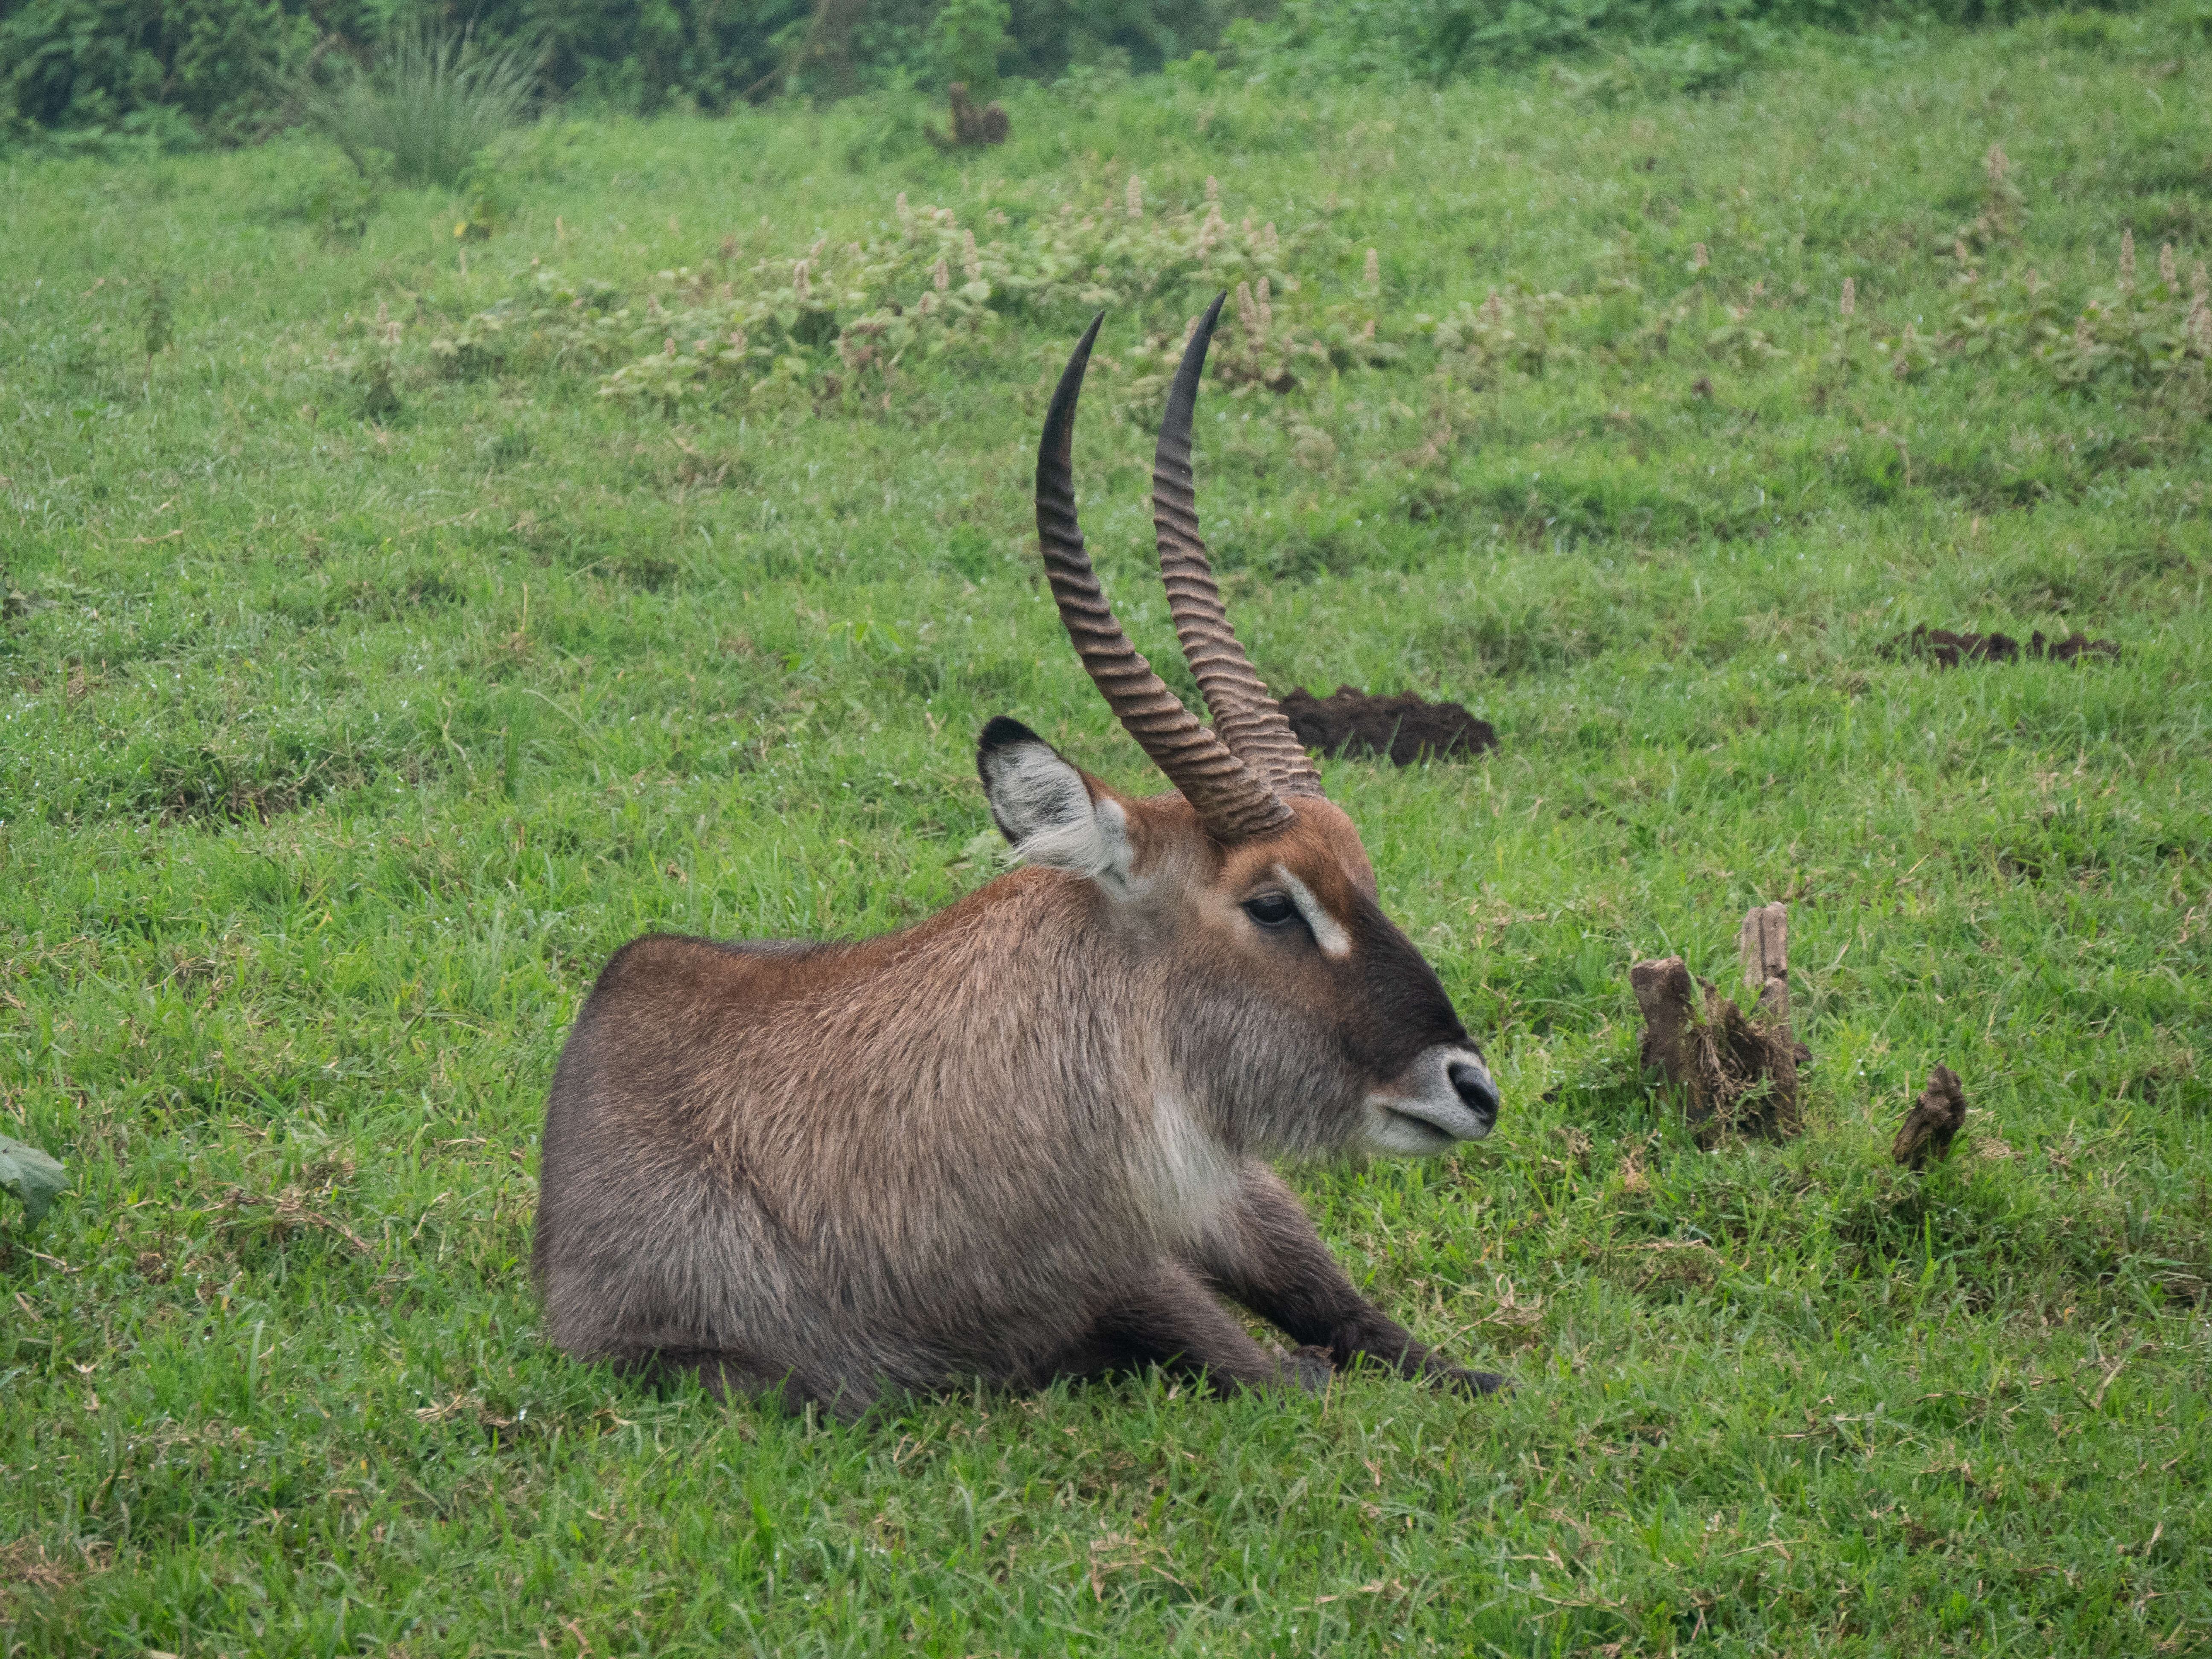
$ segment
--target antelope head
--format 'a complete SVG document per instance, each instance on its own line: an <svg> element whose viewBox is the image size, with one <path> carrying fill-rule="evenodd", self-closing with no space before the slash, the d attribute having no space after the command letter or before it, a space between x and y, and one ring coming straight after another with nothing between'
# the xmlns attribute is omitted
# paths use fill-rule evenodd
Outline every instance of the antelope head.
<svg viewBox="0 0 2212 1659"><path fill-rule="evenodd" d="M1059 383L1041 439L1035 492L1042 555L1060 617L1085 666L1119 720L1175 787L1167 794L1135 799L1079 770L1026 726L1002 715L982 731L977 762L995 821L1024 859L1090 884L1083 948L1116 953L1158 1001L1156 1049L1167 1083L1212 1134L1237 1151L1264 1154L1428 1153L1489 1133L1499 1106L1497 1088L1431 966L1380 906L1374 871L1350 817L1325 799L1318 773L1232 631L1198 530L1190 459L1191 423L1205 356L1221 304L1218 298L1191 338L1173 384L1156 454L1152 495L1158 554L1175 627L1214 723L1203 726L1165 686L1115 619L1085 550L1073 495L1072 436L1079 390L1103 316L1082 337Z"/></svg>

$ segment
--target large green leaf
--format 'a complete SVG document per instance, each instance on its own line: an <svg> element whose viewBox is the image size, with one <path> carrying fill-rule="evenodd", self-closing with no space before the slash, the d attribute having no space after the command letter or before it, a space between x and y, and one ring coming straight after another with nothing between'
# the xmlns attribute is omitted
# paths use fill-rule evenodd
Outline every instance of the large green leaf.
<svg viewBox="0 0 2212 1659"><path fill-rule="evenodd" d="M0 1135L0 1190L12 1192L24 1205L27 1223L35 1225L43 1217L57 1195L66 1188L67 1180L64 1165L37 1147Z"/></svg>

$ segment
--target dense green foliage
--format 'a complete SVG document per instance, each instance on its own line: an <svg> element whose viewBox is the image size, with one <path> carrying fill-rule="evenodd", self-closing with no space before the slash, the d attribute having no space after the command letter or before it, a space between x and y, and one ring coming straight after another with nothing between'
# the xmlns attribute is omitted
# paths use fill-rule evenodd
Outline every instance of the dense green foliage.
<svg viewBox="0 0 2212 1659"><path fill-rule="evenodd" d="M2045 9L2049 0L1937 0L1901 12L1892 0L668 0L580 6L565 0L494 0L465 9L433 0L8 0L0 5L0 141L38 133L78 143L137 138L173 149L263 134L296 118L299 81L432 23L542 52L544 90L581 108L647 112L675 106L718 111L783 92L830 98L872 88L939 88L956 78L988 88L1003 74L1049 82L1073 70L1076 82L1166 67L1206 85L1221 71L1279 81L1435 80L1602 47L1618 73L1693 91L1724 84L1765 59L1793 27L2004 21Z"/></svg>
<svg viewBox="0 0 2212 1659"><path fill-rule="evenodd" d="M466 8L356 0L9 0L0 6L0 142L40 130L77 134L82 138L140 136L177 149L206 137L231 142L265 131L294 115L292 82L333 49L368 51L426 21L470 26L481 40L542 48L546 88L582 107L650 112L677 104L718 111L776 91L838 94L872 87L942 84L949 70L981 79L1002 72L1050 80L1073 63L1145 70L1214 42L1229 15L1227 0L1012 0L1011 7L968 0L620 0L606 6L568 4L567 0L505 0ZM982 76L972 64L978 12L1006 14L1006 33Z"/></svg>
<svg viewBox="0 0 2212 1659"><path fill-rule="evenodd" d="M0 15L0 123L98 135L144 133L178 146L202 136L230 142L264 131L291 115L291 84L331 46L374 48L441 9L377 4L374 0L23 0ZM548 86L594 102L647 109L674 97L721 108L777 70L784 33L805 24L805 0L589 6L498 0L462 14L489 40L525 37L543 47Z"/></svg>
<svg viewBox="0 0 2212 1659"><path fill-rule="evenodd" d="M1898 22L1972 24L2014 21L2051 8L2040 0L1936 0L1906 12L1869 0L1285 0L1265 17L1239 20L1228 32L1240 70L1288 79L1410 77L1435 80L1605 46L1633 69L1669 79L1679 90L1697 90L1724 83L1775 49L1784 30L1806 26L1856 29Z"/></svg>
<svg viewBox="0 0 2212 1659"><path fill-rule="evenodd" d="M0 1653L847 1652L2189 1653L2212 1644L2212 424L2190 307L2212 239L2203 26L2185 6L1921 41L1829 40L1713 96L1592 73L1418 92L1196 83L1009 93L1009 145L949 159L885 131L890 101L532 127L484 190L343 190L354 169L305 136L212 155L5 162L0 278L0 1134L65 1161L71 1182L33 1234L0 1230ZM1172 664L1145 497L1163 354L1212 282L1245 286L1199 409L1200 503L1243 634L1269 681L1455 696L1498 726L1496 754L1419 770L1328 763L1398 915L1490 1048L1507 1102L1498 1136L1446 1159L1297 1174L1331 1244L1386 1308L1521 1390L1480 1404L1361 1376L1321 1400L1210 1401L1160 1382L918 1403L854 1430L644 1395L544 1349L525 1272L538 1126L553 1056L598 964L641 930L850 936L909 922L988 878L997 854L969 756L981 722L1012 712L1121 787L1157 787L1079 670L1040 586L1027 483L1043 398L1089 307L1110 309L1076 444L1085 529L1139 643ZM1790 902L1801 1031L1815 1053L1803 1138L1703 1151L1638 1064L1627 964L1673 951L1725 981L1747 904ZM2122 659L1937 668L1887 648L1915 623L2108 637ZM1889 1133L1935 1062L1955 1067L1977 1111L1949 1161L1914 1176L1887 1161Z"/></svg>

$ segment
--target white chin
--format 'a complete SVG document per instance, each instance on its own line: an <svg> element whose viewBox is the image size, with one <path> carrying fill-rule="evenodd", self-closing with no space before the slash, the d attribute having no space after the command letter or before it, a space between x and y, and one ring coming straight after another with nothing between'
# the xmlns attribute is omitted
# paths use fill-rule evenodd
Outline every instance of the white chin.
<svg viewBox="0 0 2212 1659"><path fill-rule="evenodd" d="M1478 1052L1459 1044L1439 1044L1422 1051L1397 1079L1366 1095L1366 1144L1371 1151L1389 1155L1422 1156L1443 1151L1458 1143L1485 1139L1495 1123L1497 1095Z"/></svg>
<svg viewBox="0 0 2212 1659"><path fill-rule="evenodd" d="M1368 1151L1380 1155L1419 1157L1443 1152L1461 1142L1480 1139L1487 1135L1492 1126L1468 1110L1449 1112L1449 1122L1436 1121L1430 1103L1417 1103L1382 1097L1370 1097L1364 1139Z"/></svg>

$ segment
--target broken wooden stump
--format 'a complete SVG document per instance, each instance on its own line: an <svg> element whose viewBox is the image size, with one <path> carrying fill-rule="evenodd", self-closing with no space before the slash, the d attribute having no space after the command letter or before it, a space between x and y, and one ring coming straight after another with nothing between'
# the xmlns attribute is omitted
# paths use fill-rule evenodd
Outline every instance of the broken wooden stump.
<svg viewBox="0 0 2212 1659"><path fill-rule="evenodd" d="M1658 1068L1683 1091L1689 1117L1707 1145L1730 1131L1784 1139L1802 1129L1797 1068L1811 1056L1796 1041L1791 1028L1787 975L1787 912L1778 902L1751 911L1745 918L1738 937L1746 982L1759 991L1759 1018L1755 1019L1709 982L1694 979L1680 957L1633 963L1630 981L1645 1024L1640 1051L1644 1065Z"/></svg>
<svg viewBox="0 0 2212 1659"><path fill-rule="evenodd" d="M974 103L965 82L953 82L947 88L951 118L949 134L940 134L933 125L925 125L923 132L931 143L940 150L1004 143L1009 134L1010 124L1006 110L996 101L979 106Z"/></svg>
<svg viewBox="0 0 2212 1659"><path fill-rule="evenodd" d="M1787 1024L1790 1012L1787 978L1787 914L1785 907L1778 902L1747 911L1739 932L1739 947L1746 986L1758 992L1759 1005Z"/></svg>
<svg viewBox="0 0 2212 1659"><path fill-rule="evenodd" d="M1917 1171L1924 1168L1931 1154L1938 1162L1947 1159L1954 1138L1965 1123L1967 1109L1960 1079L1947 1067L1938 1064L1931 1073L1929 1085L1907 1115L1893 1144L1892 1155L1896 1163Z"/></svg>

